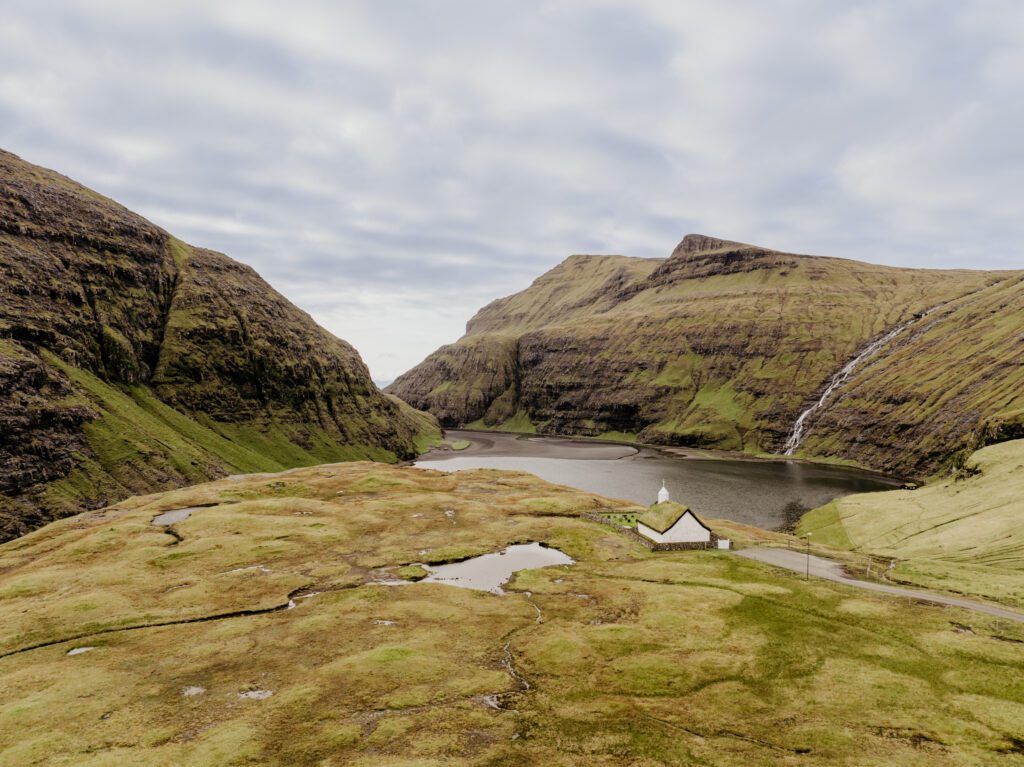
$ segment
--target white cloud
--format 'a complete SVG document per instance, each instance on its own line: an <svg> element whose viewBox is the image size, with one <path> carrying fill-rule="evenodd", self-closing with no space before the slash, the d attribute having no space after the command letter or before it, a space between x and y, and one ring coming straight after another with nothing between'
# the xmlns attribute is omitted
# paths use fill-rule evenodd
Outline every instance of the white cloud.
<svg viewBox="0 0 1024 767"><path fill-rule="evenodd" d="M699 231L777 247L908 265L998 267L1021 265L1024 108L1018 99L1024 82L1024 9L1010 0L915 2L724 1L713 5L659 0L553 0L506 4L450 0L431 4L305 1L282 6L267 0L72 3L9 0L0 30L0 145L95 187L197 245L217 248L247 262L325 325L358 347L376 376L391 379L439 345L454 340L471 314L487 300L521 288L571 252L666 255L686 231Z"/></svg>

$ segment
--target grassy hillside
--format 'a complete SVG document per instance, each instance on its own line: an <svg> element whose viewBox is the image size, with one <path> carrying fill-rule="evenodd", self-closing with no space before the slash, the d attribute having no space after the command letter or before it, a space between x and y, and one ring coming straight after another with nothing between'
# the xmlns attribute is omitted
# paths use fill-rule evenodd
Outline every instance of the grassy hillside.
<svg viewBox="0 0 1024 767"><path fill-rule="evenodd" d="M818 417L802 448L806 454L841 454L870 465L885 465L887 457L905 448L910 437L914 452L925 466L937 466L952 455L954 464L960 464L974 449L989 442L1024 437L1024 276L1015 276L977 292L934 313L881 356L869 362L842 388L840 396ZM856 440L843 435L869 421L873 426Z"/></svg>
<svg viewBox="0 0 1024 767"><path fill-rule="evenodd" d="M578 511L640 511L522 474L483 470L453 474L354 462L217 482L124 501L110 508L60 520L0 548L0 764L149 765L611 765L668 764L963 765L1024 763L1023 632L982 616L877 597L765 567L725 552L650 552L610 528L578 517ZM381 585L417 571L411 563L447 561L530 540L541 540L570 554L577 564L519 573L505 597L438 584ZM200 508L168 532L149 524L156 513L187 506Z"/></svg>
<svg viewBox="0 0 1024 767"><path fill-rule="evenodd" d="M264 282L253 270L218 253L188 246L125 208L63 177L0 151L0 540L21 534L54 517L107 504L131 494L166 488L239 471L268 470L347 459L397 460L411 457L438 432L435 424L378 392L356 351L324 330Z"/></svg>
<svg viewBox="0 0 1024 767"><path fill-rule="evenodd" d="M905 321L914 323L872 360L876 364L837 392L834 408L811 420L801 454L843 458L894 472L929 473L945 465L957 453L1000 430L1018 428L1024 408L1024 370L1013 342L1024 329L1023 273L899 269L839 259L794 255L690 234L667 260L574 255L524 291L486 306L469 322L465 338L440 350L394 382L387 390L438 416L444 425L506 426L513 422L544 432L598 436L611 433L653 442L765 453L779 452L798 414L816 400L834 374L866 344Z"/></svg>
<svg viewBox="0 0 1024 767"><path fill-rule="evenodd" d="M956 477L917 489L845 497L809 513L801 521L798 532L812 532L813 540L841 548L897 559L898 567L889 575L892 579L933 588L986 597L1024 608L1024 440L1016 440L984 448L972 455L963 471Z"/></svg>

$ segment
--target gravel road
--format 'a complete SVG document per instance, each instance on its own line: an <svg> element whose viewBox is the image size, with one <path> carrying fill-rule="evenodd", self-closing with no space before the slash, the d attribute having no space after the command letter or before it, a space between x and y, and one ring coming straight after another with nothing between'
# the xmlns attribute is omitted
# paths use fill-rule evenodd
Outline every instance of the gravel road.
<svg viewBox="0 0 1024 767"><path fill-rule="evenodd" d="M846 576L841 563L812 555L810 555L810 575L845 584L856 588L971 610L992 615L1013 621L1024 622L1024 614L1000 607L980 602L878 583L858 580ZM738 555L757 561L805 574L807 566L807 554L796 550L773 548L749 548L736 551Z"/></svg>

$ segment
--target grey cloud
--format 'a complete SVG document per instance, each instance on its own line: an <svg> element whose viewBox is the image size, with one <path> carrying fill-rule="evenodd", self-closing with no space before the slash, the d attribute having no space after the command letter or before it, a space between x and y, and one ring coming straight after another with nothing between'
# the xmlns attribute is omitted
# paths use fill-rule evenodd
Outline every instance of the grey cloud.
<svg viewBox="0 0 1024 767"><path fill-rule="evenodd" d="M1024 86L1023 10L1015 2L937 3L750 1L696 4L659 0L543 0L513 4L468 2L307 2L133 3L117 0L80 3L10 0L0 30L0 145L97 188L189 241L243 259L332 330L358 346L377 377L391 378L458 334L478 305L517 290L573 252L606 252L663 257L686 231L699 231L801 252L824 253L899 265L999 267L1021 266L1024 107L1018 97Z"/></svg>

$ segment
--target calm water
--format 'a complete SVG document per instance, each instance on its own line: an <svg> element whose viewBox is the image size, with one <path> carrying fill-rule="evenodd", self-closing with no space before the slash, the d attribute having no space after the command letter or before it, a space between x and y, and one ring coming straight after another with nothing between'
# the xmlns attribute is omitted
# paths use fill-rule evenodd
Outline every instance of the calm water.
<svg viewBox="0 0 1024 767"><path fill-rule="evenodd" d="M854 469L792 462L694 458L672 455L651 449L552 438L520 437L499 434L449 431L447 437L472 442L466 451L436 451L423 456L415 465L447 471L475 468L509 469L530 472L546 480L614 498L621 498L646 505L654 502L663 479L673 499L685 503L702 516L732 520L767 529L779 529L796 521L801 511L817 507L839 496L897 488L902 482Z"/></svg>
<svg viewBox="0 0 1024 767"><path fill-rule="evenodd" d="M194 512L198 510L198 507L191 507L168 511L155 516L151 522L152 525L163 526L169 526L185 520Z"/></svg>
<svg viewBox="0 0 1024 767"><path fill-rule="evenodd" d="M512 545L500 552L483 555L459 562L437 566L425 566L430 575L421 582L432 582L487 591L497 594L504 594L502 586L511 578L512 574L521 570L541 568L556 565L566 565L575 563L573 559L559 550L535 543Z"/></svg>

